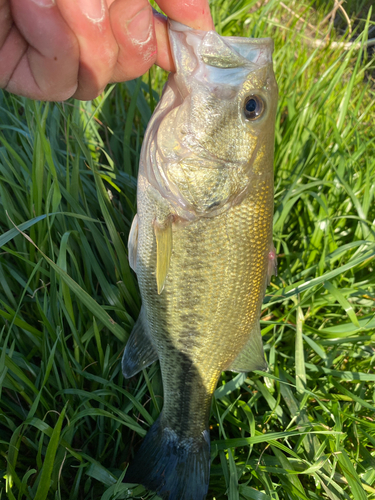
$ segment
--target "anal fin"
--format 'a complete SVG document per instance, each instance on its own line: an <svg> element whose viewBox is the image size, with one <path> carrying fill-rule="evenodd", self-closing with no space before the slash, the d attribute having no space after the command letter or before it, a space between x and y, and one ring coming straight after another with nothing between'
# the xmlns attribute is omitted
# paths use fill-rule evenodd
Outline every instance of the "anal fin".
<svg viewBox="0 0 375 500"><path fill-rule="evenodd" d="M145 315L144 307L142 307L138 318L134 326L128 341L126 345L122 360L122 371L125 378L129 378L148 366L158 359L157 352L153 343L147 332L147 321Z"/></svg>
<svg viewBox="0 0 375 500"><path fill-rule="evenodd" d="M236 372L247 372L257 370L266 371L268 370L268 366L264 356L263 344L259 322L250 333L248 341L237 357L228 368L228 370Z"/></svg>
<svg viewBox="0 0 375 500"><path fill-rule="evenodd" d="M163 290L168 272L172 253L172 224L173 216L169 216L163 223L159 223L156 219L154 222L154 231L156 239L157 251L156 276L158 294L160 294Z"/></svg>

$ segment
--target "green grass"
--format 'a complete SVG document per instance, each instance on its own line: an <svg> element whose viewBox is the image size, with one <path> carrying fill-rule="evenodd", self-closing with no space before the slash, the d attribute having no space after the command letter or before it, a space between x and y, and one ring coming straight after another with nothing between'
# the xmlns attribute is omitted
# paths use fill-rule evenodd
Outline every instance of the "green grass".
<svg viewBox="0 0 375 500"><path fill-rule="evenodd" d="M275 39L275 67L280 93L276 135L274 239L279 257L279 274L268 289L261 321L266 353L271 369L268 374L223 374L215 394L211 415L212 469L208 500L375 499L375 347L375 201L375 175L374 62L369 49L313 48L310 41L329 30L328 22L316 32L312 29L331 11L333 3L316 2L317 10L299 3L297 18L275 0L260 7L254 0L219 0L212 5L215 24L222 35L271 36ZM166 77L162 71L154 68L144 79L113 86L92 103L44 104L0 93L0 494L2 500L154 498L140 486L122 484L124 470L162 406L162 388L159 367L154 365L132 380L124 380L119 366L122 352L141 305L135 277L128 267L126 241L136 206L136 174L143 134ZM344 3L354 20L354 36L365 42L369 29L374 37L374 17L365 1ZM338 13L330 33L335 39L349 41L344 18Z"/></svg>

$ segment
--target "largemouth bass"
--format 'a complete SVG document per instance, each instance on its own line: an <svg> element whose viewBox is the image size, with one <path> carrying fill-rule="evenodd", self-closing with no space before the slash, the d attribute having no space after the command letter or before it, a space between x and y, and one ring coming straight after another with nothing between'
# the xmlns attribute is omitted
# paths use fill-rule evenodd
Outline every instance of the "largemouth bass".
<svg viewBox="0 0 375 500"><path fill-rule="evenodd" d="M268 39L223 38L213 31L207 32L193 30L170 20L168 32L177 73L170 74L161 99L150 121L142 147L138 181L138 212L133 222L129 238L129 261L137 274L143 302L141 311L125 349L121 367L126 378L132 376L158 359L160 363L164 390L164 404L161 414L149 431L125 476L125 481L140 483L168 500L203 500L207 494L210 468L209 419L212 396L222 370L241 372L267 369L259 323L262 302L269 279L275 268L275 255L272 242L274 125L277 101L277 86L272 67L273 41Z"/></svg>

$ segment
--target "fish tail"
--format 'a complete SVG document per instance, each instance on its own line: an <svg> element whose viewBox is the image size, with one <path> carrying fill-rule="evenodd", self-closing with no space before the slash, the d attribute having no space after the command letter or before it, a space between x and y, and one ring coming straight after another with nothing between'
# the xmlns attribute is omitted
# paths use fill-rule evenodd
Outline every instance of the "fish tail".
<svg viewBox="0 0 375 500"><path fill-rule="evenodd" d="M209 431L204 431L199 438L179 438L176 432L169 428L162 425L160 415L147 434L138 452L127 470L124 481L128 483L138 483L153 491L157 492L160 497L166 500L205 500L208 488L210 468L210 450Z"/></svg>

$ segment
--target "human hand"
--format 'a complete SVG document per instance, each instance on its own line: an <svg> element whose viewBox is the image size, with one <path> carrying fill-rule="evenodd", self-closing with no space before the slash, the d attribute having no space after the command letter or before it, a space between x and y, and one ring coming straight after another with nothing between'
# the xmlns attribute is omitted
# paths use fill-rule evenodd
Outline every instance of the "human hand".
<svg viewBox="0 0 375 500"><path fill-rule="evenodd" d="M155 63L169 71L174 69L167 34L166 18L154 12L147 0L0 0L0 87L13 93L40 100L61 101L71 97L84 100L94 99L110 83L133 79L143 74ZM157 0L158 5L171 18L196 29L209 30L214 28L207 0Z"/></svg>

